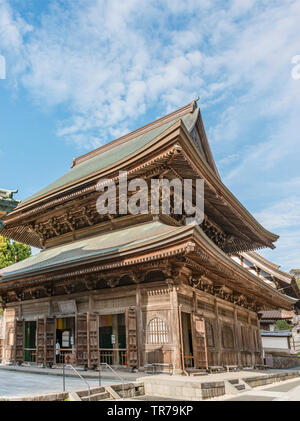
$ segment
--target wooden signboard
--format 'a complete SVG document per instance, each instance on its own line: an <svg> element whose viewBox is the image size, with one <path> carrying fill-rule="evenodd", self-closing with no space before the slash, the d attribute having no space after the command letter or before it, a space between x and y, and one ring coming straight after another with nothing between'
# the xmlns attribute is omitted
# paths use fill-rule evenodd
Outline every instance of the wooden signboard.
<svg viewBox="0 0 300 421"><path fill-rule="evenodd" d="M137 367L138 363L137 356L137 336L136 313L136 309L134 308L128 308L126 311L126 331L127 353L127 366L130 367Z"/></svg>
<svg viewBox="0 0 300 421"><path fill-rule="evenodd" d="M87 350L88 346L87 329L87 314L80 314L76 313L75 322L75 334L76 356L76 364L79 365L88 366L88 354Z"/></svg>
<svg viewBox="0 0 300 421"><path fill-rule="evenodd" d="M98 367L99 365L99 334L98 319L98 315L90 313L88 313L87 316L87 333L88 355L88 366L89 368L94 367Z"/></svg>

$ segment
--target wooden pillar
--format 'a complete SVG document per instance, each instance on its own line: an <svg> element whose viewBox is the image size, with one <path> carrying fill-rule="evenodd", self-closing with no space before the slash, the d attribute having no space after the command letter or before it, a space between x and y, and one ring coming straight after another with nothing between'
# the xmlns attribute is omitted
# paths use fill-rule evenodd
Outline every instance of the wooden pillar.
<svg viewBox="0 0 300 421"><path fill-rule="evenodd" d="M143 324L142 305L142 298L141 289L139 284L137 284L136 289L136 306L137 328L137 336L138 358L138 366L141 367L144 365L144 361L143 357L144 353L143 351L144 345L144 338L143 331L144 333Z"/></svg>
<svg viewBox="0 0 300 421"><path fill-rule="evenodd" d="M94 309L94 295L90 294L92 295L89 295L89 302L88 309L89 307L89 312L92 313Z"/></svg>
<svg viewBox="0 0 300 421"><path fill-rule="evenodd" d="M221 333L222 335L219 319L218 304L216 298L214 302L215 306L216 321L217 335L217 340L218 358L218 364L219 366L222 365L222 338Z"/></svg>
<svg viewBox="0 0 300 421"><path fill-rule="evenodd" d="M248 332L249 344L248 344L250 352L251 352L251 363L254 367L255 363L255 358L253 342L252 328L251 321L251 316L249 310L248 313Z"/></svg>
<svg viewBox="0 0 300 421"><path fill-rule="evenodd" d="M260 319L258 313L257 316L257 336L259 351L261 355L261 364L265 363L264 362L264 353L262 343L261 333L260 326Z"/></svg>
<svg viewBox="0 0 300 421"><path fill-rule="evenodd" d="M169 283L170 296L171 312L173 324L173 356L172 360L173 366L177 371L181 369L180 346L180 334L179 317L178 310L179 312L178 300L178 296L176 286L172 280Z"/></svg>
<svg viewBox="0 0 300 421"><path fill-rule="evenodd" d="M117 350L119 346L118 329L118 316L119 315L115 314L113 315L112 316L112 335L114 335L114 343L112 344L113 346L114 351L113 354L113 364L117 365L120 363L119 360L119 353Z"/></svg>
<svg viewBox="0 0 300 421"><path fill-rule="evenodd" d="M234 319L235 337L235 342L237 358L237 365L241 366L242 365L241 358L241 342L239 324L238 326L237 309L235 305L234 307Z"/></svg>

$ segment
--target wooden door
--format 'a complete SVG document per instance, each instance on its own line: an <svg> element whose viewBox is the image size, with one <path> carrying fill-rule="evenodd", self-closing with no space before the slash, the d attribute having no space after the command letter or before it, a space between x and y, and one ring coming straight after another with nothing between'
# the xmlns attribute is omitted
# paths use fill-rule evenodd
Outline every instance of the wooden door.
<svg viewBox="0 0 300 421"><path fill-rule="evenodd" d="M194 313L193 312L192 323L192 340L193 344L194 366L196 368L208 368L207 347L206 338L205 321L203 317Z"/></svg>
<svg viewBox="0 0 300 421"><path fill-rule="evenodd" d="M15 361L18 363L23 363L24 361L24 341L25 325L24 321L20 321L16 320L15 335L16 335L15 344Z"/></svg>
<svg viewBox="0 0 300 421"><path fill-rule="evenodd" d="M54 318L47 318L45 319L45 323L44 356L44 362L45 366L51 366L56 363L55 362L56 348L56 319Z"/></svg>
<svg viewBox="0 0 300 421"><path fill-rule="evenodd" d="M39 364L44 364L44 340L45 334L44 330L45 326L45 320L43 319L38 319L36 322L36 363Z"/></svg>
<svg viewBox="0 0 300 421"><path fill-rule="evenodd" d="M98 367L99 365L99 336L98 315L90 313L88 313L87 316L87 328L88 360L88 366L89 368L94 367Z"/></svg>
<svg viewBox="0 0 300 421"><path fill-rule="evenodd" d="M137 336L136 313L136 309L134 308L128 308L126 311L126 334L127 356L127 366L130 367L137 367L138 365L137 354Z"/></svg>
<svg viewBox="0 0 300 421"><path fill-rule="evenodd" d="M76 364L79 365L88 366L88 349L87 326L87 314L76 314L75 321L75 326L76 334L75 332L76 342Z"/></svg>

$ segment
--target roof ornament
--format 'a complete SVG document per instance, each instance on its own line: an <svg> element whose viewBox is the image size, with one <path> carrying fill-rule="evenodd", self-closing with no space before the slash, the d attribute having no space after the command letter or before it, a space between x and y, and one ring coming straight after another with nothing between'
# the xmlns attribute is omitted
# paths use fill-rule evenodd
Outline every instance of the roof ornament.
<svg viewBox="0 0 300 421"><path fill-rule="evenodd" d="M19 192L17 191L19 190L12 190L0 189L0 198L7 199L13 199L13 195Z"/></svg>

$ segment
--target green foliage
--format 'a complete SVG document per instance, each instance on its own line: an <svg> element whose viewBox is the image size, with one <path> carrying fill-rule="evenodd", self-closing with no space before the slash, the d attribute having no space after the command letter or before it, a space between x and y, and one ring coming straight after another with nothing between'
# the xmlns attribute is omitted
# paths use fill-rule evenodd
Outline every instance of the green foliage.
<svg viewBox="0 0 300 421"><path fill-rule="evenodd" d="M15 263L23 260L27 258L31 255L31 248L28 246L21 243L15 242L1 236L0 237L0 269L6 267Z"/></svg>
<svg viewBox="0 0 300 421"><path fill-rule="evenodd" d="M278 320L275 325L275 329L276 331L285 330L291 330L291 326L290 325L287 321L283 320Z"/></svg>

